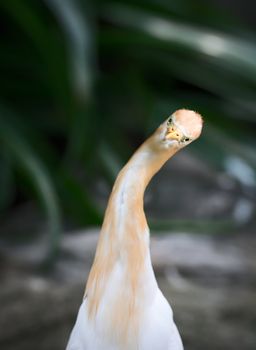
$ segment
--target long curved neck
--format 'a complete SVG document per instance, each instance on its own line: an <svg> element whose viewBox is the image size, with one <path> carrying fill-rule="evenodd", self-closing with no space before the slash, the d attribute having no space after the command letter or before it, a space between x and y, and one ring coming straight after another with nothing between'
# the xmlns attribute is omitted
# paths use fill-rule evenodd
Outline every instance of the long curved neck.
<svg viewBox="0 0 256 350"><path fill-rule="evenodd" d="M122 268L121 280L120 285L124 284L127 292L129 289L131 294L130 300L135 300L139 293L138 289L141 284L141 279L147 275L147 280L154 280L154 275L152 269L149 251L149 232L143 206L143 200L144 192L149 182L154 175L173 154L178 150L176 149L161 152L157 152L151 147L150 138L138 149L118 175L111 194L104 219L93 266L91 270L87 284L86 293L88 297L89 311L91 315L96 314L99 305L106 289L106 284L110 280L116 265ZM116 300L119 298L115 296Z"/></svg>
<svg viewBox="0 0 256 350"><path fill-rule="evenodd" d="M145 189L152 178L164 164L177 150L174 147L171 151L158 153L153 150L147 142L139 148L120 172L116 180L110 197L103 224L102 230L108 230L110 226L118 231L124 229L124 233L129 234L129 223L133 222L133 226L142 233L144 232L147 225L143 207L144 209L143 201Z"/></svg>

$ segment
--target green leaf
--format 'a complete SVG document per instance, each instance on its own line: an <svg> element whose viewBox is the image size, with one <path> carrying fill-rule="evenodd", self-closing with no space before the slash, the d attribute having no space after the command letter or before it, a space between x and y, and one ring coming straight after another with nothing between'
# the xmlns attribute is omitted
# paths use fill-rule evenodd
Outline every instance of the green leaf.
<svg viewBox="0 0 256 350"><path fill-rule="evenodd" d="M69 111L70 105L70 90L68 72L66 60L66 54L63 46L58 34L53 31L40 11L39 3L37 3L15 0L11 0L7 2L1 2L0 5L8 14L14 20L17 27L22 29L26 39L29 39L33 45L44 65L44 71L42 76L44 80L44 84L48 86L49 90L55 99Z"/></svg>
<svg viewBox="0 0 256 350"><path fill-rule="evenodd" d="M82 9L80 2L76 0L45 0L45 1L56 17L59 22L60 26L63 30L66 37L66 44L68 48L69 59L71 67L72 80L76 94L82 101L87 99L91 95L94 55L94 46L91 21L92 23L91 13L89 5L85 0L83 4L84 6Z"/></svg>
<svg viewBox="0 0 256 350"><path fill-rule="evenodd" d="M81 225L91 226L92 225L100 225L104 216L100 213L96 206L93 202L84 186L81 185L70 173L67 169L60 169L56 175L56 181L57 185L64 208L67 212L69 216L73 218L75 222Z"/></svg>
<svg viewBox="0 0 256 350"><path fill-rule="evenodd" d="M0 140L2 145L13 159L14 166L20 166L30 179L30 180L33 185L39 199L45 210L49 227L49 242L47 260L50 261L55 257L58 251L61 229L61 219L60 210L57 197L54 186L49 175L47 170L41 161L36 155L19 132L11 127L6 121L10 113L1 108L0 113L0 121L1 125L0 132Z"/></svg>
<svg viewBox="0 0 256 350"><path fill-rule="evenodd" d="M237 70L238 65L242 76L246 77L249 81L256 82L256 45L251 41L233 37L230 35L199 27L177 22L144 10L139 10L131 6L123 5L111 4L103 7L102 16L106 19L117 25L131 29L145 34L170 46L178 45L184 50L190 51L201 55L206 59L210 59L220 65L227 70L233 69Z"/></svg>

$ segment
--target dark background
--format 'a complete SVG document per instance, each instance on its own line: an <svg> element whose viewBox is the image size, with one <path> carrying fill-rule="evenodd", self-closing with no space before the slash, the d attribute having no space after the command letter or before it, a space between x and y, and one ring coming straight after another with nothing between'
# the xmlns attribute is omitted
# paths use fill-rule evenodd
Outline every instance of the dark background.
<svg viewBox="0 0 256 350"><path fill-rule="evenodd" d="M256 132L256 32L255 3L251 1L157 0L87 1L69 0L9 0L0 3L1 42L0 48L0 272L2 291L0 302L4 311L0 317L0 347L6 349L62 349L74 320L96 244L97 230L102 220L107 199L118 171L147 136L169 115L178 108L194 109L204 116L204 130L200 139L174 158L151 183L145 197L146 212L157 244L153 243L154 263L160 284L170 300L177 294L177 320L187 349L254 349L256 320L254 295L256 270L255 256ZM170 279L191 283L205 290L172 289ZM161 242L171 247L161 257ZM49 305L57 305L52 314L47 312ZM179 277L170 272L173 264ZM204 335L197 334L204 323ZM174 256L172 262L167 259L171 251ZM188 315L193 315L198 322L192 322ZM176 243L180 249L172 251ZM216 329L213 342L212 328ZM195 257L202 257L194 264Z"/></svg>

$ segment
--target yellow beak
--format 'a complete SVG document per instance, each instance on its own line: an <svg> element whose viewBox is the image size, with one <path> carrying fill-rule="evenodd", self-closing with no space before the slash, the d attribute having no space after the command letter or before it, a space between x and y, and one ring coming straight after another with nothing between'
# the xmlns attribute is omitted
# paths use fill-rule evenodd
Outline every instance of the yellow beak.
<svg viewBox="0 0 256 350"><path fill-rule="evenodd" d="M183 134L175 125L172 125L171 127L170 125L170 129L169 127L165 136L166 139L170 140L174 140L181 141L184 135Z"/></svg>

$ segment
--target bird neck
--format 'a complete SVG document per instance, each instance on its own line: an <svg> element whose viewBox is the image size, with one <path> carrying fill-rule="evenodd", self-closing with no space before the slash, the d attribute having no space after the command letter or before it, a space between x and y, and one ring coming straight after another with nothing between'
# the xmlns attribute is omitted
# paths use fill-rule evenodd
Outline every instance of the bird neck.
<svg viewBox="0 0 256 350"><path fill-rule="evenodd" d="M88 296L89 310L90 315L96 314L99 305L103 296L107 289L106 285L112 281L116 265L118 267L118 271L122 271L119 277L118 285L125 286L126 293L130 293L129 301L133 302L138 299L138 295L143 294L141 291L142 286L146 290L146 284L156 285L154 274L152 268L149 250L149 232L143 206L143 199L145 190L149 182L154 175L163 165L176 151L162 152L158 155L146 141L136 152L120 172L114 185L109 201L105 215L93 265L87 282L86 295ZM123 295L120 291L120 301L122 304ZM115 296L116 304L119 297Z"/></svg>
<svg viewBox="0 0 256 350"><path fill-rule="evenodd" d="M145 142L135 153L120 172L116 180L109 200L102 228L103 235L105 233L114 240L118 246L119 254L124 249L133 250L129 244L126 246L127 240L131 243L139 242L143 236L147 236L149 231L144 211L144 193L147 186L152 178L164 164L177 150L173 148L171 152L157 152L151 147L149 142Z"/></svg>

